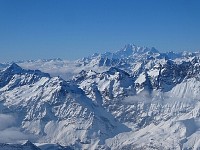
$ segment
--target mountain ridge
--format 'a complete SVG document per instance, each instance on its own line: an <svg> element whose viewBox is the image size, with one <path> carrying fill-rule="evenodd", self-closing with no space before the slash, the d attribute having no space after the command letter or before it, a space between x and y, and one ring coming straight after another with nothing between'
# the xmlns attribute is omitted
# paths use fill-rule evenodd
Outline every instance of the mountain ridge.
<svg viewBox="0 0 200 150"><path fill-rule="evenodd" d="M11 141L22 140L29 139L36 143L58 143L76 149L165 149L188 149L193 147L200 148L199 135L200 123L200 103L199 99L200 93L200 64L199 53L182 53L176 54L172 52L168 53L161 53L154 48L139 47L133 44L126 46L119 51L114 53L97 54L90 57L71 62L63 60L57 59L13 63L0 71L0 119L5 120L5 124L0 125L0 136L4 136L1 142L7 143L9 140L6 133L15 132L19 137L13 137Z"/></svg>

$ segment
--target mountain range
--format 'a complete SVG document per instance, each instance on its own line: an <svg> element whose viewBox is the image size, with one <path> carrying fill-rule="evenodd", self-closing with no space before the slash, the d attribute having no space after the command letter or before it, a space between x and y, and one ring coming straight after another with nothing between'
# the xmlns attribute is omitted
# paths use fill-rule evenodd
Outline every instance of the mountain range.
<svg viewBox="0 0 200 150"><path fill-rule="evenodd" d="M155 149L200 149L200 63L200 52L182 52L178 53L172 52L161 53L155 48L142 47L132 44L128 44L123 48L113 53L109 52L102 54L97 54L74 61L58 59L21 61L5 63L0 63L0 118L1 122L0 127L0 149L14 149L14 147L25 149L23 142L28 140L28 146L32 145L32 149L50 149L54 150L61 149Z"/></svg>

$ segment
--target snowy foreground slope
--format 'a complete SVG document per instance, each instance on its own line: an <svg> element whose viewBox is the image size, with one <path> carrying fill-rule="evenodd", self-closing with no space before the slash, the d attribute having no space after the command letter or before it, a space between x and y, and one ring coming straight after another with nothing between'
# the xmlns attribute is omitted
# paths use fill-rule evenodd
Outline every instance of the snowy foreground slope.
<svg viewBox="0 0 200 150"><path fill-rule="evenodd" d="M0 149L28 149L46 149L50 149L54 150L59 149L200 149L200 61L200 52L192 53L187 52L179 53L161 53L154 48L139 47L134 45L126 45L124 48L114 53L98 54L72 62L58 59L31 61L21 61L14 63L5 63L0 65L0 142ZM29 140L27 143L23 144L25 140Z"/></svg>

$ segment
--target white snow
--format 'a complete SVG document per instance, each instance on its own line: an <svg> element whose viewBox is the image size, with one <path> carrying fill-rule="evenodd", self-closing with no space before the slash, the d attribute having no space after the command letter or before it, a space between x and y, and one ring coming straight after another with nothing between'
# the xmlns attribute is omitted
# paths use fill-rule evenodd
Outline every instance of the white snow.
<svg viewBox="0 0 200 150"><path fill-rule="evenodd" d="M76 61L71 61L56 59L49 60L21 61L17 63L24 69L14 64L10 67L6 68L10 64L1 64L0 79L0 142L10 143L17 143L23 140L32 140L41 150L64 148L60 145L68 146L79 149L181 149L200 149L200 103L199 99L200 95L200 86L199 65L200 67L199 53L160 53L154 48L139 47L134 45L127 45L122 49L113 53L98 54ZM0 145L0 149L12 149L13 145ZM16 147L23 148L19 143ZM39 73L36 69L44 71ZM50 73L51 76L42 72Z"/></svg>

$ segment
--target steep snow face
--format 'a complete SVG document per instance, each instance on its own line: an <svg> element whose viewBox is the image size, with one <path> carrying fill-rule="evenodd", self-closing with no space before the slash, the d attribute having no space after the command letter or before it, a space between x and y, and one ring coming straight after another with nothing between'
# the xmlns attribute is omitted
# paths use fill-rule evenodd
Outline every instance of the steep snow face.
<svg viewBox="0 0 200 150"><path fill-rule="evenodd" d="M126 126L116 121L112 115L106 112L104 108L100 106L96 106L91 100L85 96L83 91L73 84L65 81L57 77L50 78L48 74L40 73L35 73L35 71L29 70L25 70L14 64L1 73L2 81L5 74L9 72L10 77L6 79L6 85L2 84L0 91L1 92L0 99L1 105L0 112L12 115L17 118L16 127L18 127L25 133L35 135L36 141L54 143L59 143L64 145L71 144L77 144L80 148L84 145L86 148L91 145L95 148L99 145L103 145L106 138L112 137L118 133L130 130Z"/></svg>
<svg viewBox="0 0 200 150"><path fill-rule="evenodd" d="M151 123L151 124L139 130L126 133L121 133L116 136L113 138L106 140L106 144L114 149L175 149L179 150L186 149L199 149L200 146L199 141L199 130L200 126L199 111L200 102L196 102L196 106L192 106L192 107L189 105L187 106L193 108L189 111L186 111L181 113L175 114L170 119L164 120L155 124L156 123ZM175 108L179 110L179 107Z"/></svg>
<svg viewBox="0 0 200 150"><path fill-rule="evenodd" d="M199 149L200 147L199 140L200 118L199 85L199 79L195 78L189 78L191 79L186 79L182 82L174 86L171 91L162 93L156 93L152 94L152 99L141 95L129 98L129 105L133 104L136 107L142 108L137 110L138 114L136 116L138 121L141 119L140 126L142 122L146 124L136 129L134 129L130 132L126 133L121 133L114 137L106 140L106 144L113 149L179 149ZM142 105L146 107L141 107ZM138 105L136 102L137 99ZM145 99L142 98L145 97Z"/></svg>
<svg viewBox="0 0 200 150"><path fill-rule="evenodd" d="M200 91L200 79L198 78L189 78L191 79L187 79L182 82L174 87L170 92L172 94L176 96L177 97L185 99L194 99L199 100L200 98L199 99Z"/></svg>

